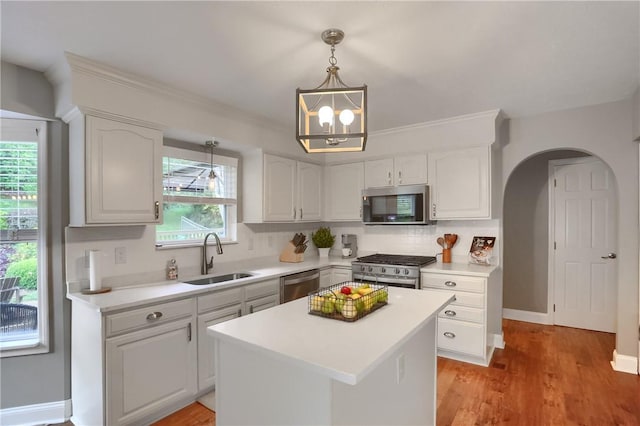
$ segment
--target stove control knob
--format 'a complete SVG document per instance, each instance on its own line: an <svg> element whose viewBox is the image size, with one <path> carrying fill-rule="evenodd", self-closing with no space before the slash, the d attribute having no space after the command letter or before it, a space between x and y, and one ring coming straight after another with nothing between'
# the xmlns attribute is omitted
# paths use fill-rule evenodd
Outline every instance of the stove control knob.
<svg viewBox="0 0 640 426"><path fill-rule="evenodd" d="M409 275L410 271L408 269L404 269L404 273L405 275Z"/></svg>
<svg viewBox="0 0 640 426"><path fill-rule="evenodd" d="M364 272L365 270L365 266L361 266L360 268L361 272Z"/></svg>
<svg viewBox="0 0 640 426"><path fill-rule="evenodd" d="M400 274L400 268L395 268L395 274Z"/></svg>
<svg viewBox="0 0 640 426"><path fill-rule="evenodd" d="M381 270L382 273L386 273L386 268L382 267Z"/></svg>
<svg viewBox="0 0 640 426"><path fill-rule="evenodd" d="M368 272L372 272L373 271L373 267L369 266L368 268Z"/></svg>

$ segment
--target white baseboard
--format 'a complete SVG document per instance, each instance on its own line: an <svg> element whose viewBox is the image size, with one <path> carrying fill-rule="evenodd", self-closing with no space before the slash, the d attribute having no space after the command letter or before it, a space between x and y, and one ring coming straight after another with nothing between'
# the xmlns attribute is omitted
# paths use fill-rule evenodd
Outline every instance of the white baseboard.
<svg viewBox="0 0 640 426"><path fill-rule="evenodd" d="M499 333L501 334L492 334L493 340L493 346L498 349L504 349L505 345L504 338L504 333Z"/></svg>
<svg viewBox="0 0 640 426"><path fill-rule="evenodd" d="M636 357L618 354L614 348L613 354L613 358L611 362L612 369L616 371L634 374L638 374L638 358Z"/></svg>
<svg viewBox="0 0 640 426"><path fill-rule="evenodd" d="M528 311L519 310L513 309L503 308L503 318L508 319L527 322L548 325L552 324L550 317L547 313L543 313Z"/></svg>
<svg viewBox="0 0 640 426"><path fill-rule="evenodd" d="M45 403L1 409L0 410L0 422L3 426L32 425L38 425L56 423L62 423L70 419L72 406L70 398L69 400Z"/></svg>

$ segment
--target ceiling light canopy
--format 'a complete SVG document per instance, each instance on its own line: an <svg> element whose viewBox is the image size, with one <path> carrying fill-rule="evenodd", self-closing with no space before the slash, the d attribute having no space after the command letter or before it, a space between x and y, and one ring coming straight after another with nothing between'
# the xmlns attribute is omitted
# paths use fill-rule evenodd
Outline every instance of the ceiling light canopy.
<svg viewBox="0 0 640 426"><path fill-rule="evenodd" d="M337 60L334 55L336 45L344 39L344 32L338 29L327 29L321 35L323 41L331 46L330 66L326 69L327 75L324 81L317 88L306 90L296 89L296 119L297 123L296 138L307 153L364 151L367 137L367 113L366 108L367 86L349 87L342 81L338 73Z"/></svg>

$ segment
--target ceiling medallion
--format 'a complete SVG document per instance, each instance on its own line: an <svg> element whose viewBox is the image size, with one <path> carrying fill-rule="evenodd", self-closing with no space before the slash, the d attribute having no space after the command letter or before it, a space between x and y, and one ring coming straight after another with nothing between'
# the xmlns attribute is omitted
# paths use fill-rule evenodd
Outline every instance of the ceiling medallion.
<svg viewBox="0 0 640 426"><path fill-rule="evenodd" d="M327 29L321 35L322 40L331 47L331 54L326 78L318 87L308 90L296 89L296 119L297 123L296 138L307 153L344 152L364 151L367 137L367 86L349 87L343 82L338 73L337 60L334 55L336 45L344 39L344 32L338 29Z"/></svg>

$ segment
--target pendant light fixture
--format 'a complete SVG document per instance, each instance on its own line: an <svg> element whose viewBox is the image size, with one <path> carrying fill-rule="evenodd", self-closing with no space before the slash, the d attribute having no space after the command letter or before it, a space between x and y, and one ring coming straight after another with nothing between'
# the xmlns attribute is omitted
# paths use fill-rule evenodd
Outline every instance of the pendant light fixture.
<svg viewBox="0 0 640 426"><path fill-rule="evenodd" d="M215 188L215 180L217 176L213 168L213 152L214 148L218 146L218 142L214 140L210 140L205 142L205 146L209 149L210 153L210 171L208 177L208 189L213 192Z"/></svg>
<svg viewBox="0 0 640 426"><path fill-rule="evenodd" d="M349 87L343 82L338 73L337 60L334 55L336 45L344 39L344 32L338 29L327 29L321 35L322 40L331 47L331 54L326 78L318 87L308 90L296 89L296 117L297 125L296 138L307 153L342 152L364 151L367 137L367 86Z"/></svg>

